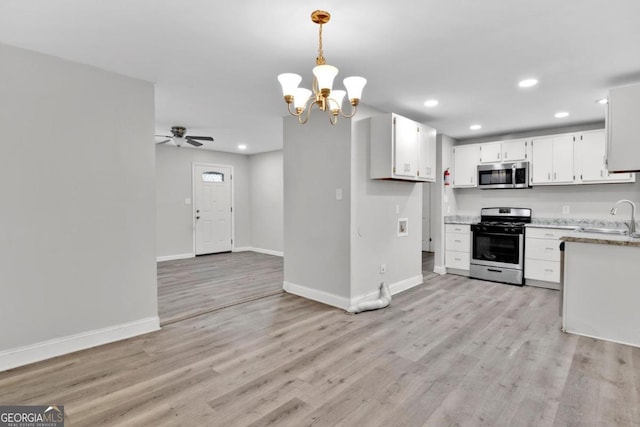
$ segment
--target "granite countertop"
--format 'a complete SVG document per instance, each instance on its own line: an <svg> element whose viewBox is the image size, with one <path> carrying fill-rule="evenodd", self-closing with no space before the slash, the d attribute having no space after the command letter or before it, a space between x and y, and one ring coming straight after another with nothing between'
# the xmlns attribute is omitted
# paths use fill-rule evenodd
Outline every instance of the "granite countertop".
<svg viewBox="0 0 640 427"><path fill-rule="evenodd" d="M569 235L560 238L561 241L568 242L596 244L620 246L636 247L640 248L640 238L630 237L627 235L612 235L597 233L574 232Z"/></svg>
<svg viewBox="0 0 640 427"><path fill-rule="evenodd" d="M444 220L445 224L463 224L467 225L476 223L480 221L480 217L478 216L470 216L454 215L452 216L445 216Z"/></svg>
<svg viewBox="0 0 640 427"><path fill-rule="evenodd" d="M526 224L526 227L539 228L546 228L566 230L576 230L581 227L590 228L605 228L626 230L625 221L614 221L601 219L579 218L546 218L533 216L531 224ZM464 224L468 225L480 222L480 216L464 215L452 215L444 217L445 224ZM640 230L640 223L636 228Z"/></svg>

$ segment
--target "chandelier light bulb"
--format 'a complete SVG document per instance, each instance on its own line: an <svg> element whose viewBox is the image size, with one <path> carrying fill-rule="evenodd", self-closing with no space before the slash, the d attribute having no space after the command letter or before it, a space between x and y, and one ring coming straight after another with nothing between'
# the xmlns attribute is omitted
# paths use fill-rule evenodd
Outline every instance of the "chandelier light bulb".
<svg viewBox="0 0 640 427"><path fill-rule="evenodd" d="M295 91L303 78L300 75L292 73L283 73L278 76L278 79L282 87L283 95L285 97L294 95Z"/></svg>
<svg viewBox="0 0 640 427"><path fill-rule="evenodd" d="M329 100L329 107L332 113L338 114L342 107L343 100L347 93L343 90L335 90L331 92Z"/></svg>
<svg viewBox="0 0 640 427"><path fill-rule="evenodd" d="M293 99L295 110L304 109L306 104L308 100L312 94L311 90L304 88L297 88L294 92L294 99Z"/></svg>
<svg viewBox="0 0 640 427"><path fill-rule="evenodd" d="M317 81L318 89L322 92L323 96L327 96L331 92L333 85L333 81L335 77L338 73L338 69L333 66L324 64L326 65L319 65L313 68L313 73ZM327 93L327 95L324 94Z"/></svg>
<svg viewBox="0 0 640 427"><path fill-rule="evenodd" d="M365 78L358 76L352 76L344 79L343 83L348 92L348 99L353 100L359 101L361 98L363 89L367 82Z"/></svg>

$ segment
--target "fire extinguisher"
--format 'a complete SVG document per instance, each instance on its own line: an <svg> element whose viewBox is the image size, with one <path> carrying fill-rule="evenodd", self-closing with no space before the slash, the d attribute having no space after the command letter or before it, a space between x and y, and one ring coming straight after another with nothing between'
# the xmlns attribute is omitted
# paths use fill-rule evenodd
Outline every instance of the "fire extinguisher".
<svg viewBox="0 0 640 427"><path fill-rule="evenodd" d="M444 172L444 184L445 186L449 186L450 184L450 175L449 168L447 168Z"/></svg>

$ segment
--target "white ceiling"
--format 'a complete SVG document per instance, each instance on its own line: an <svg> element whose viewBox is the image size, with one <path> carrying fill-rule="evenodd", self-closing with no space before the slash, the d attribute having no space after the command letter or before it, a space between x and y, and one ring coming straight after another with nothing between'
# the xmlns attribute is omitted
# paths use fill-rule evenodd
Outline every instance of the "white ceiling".
<svg viewBox="0 0 640 427"><path fill-rule="evenodd" d="M608 88L640 81L640 1L636 0L440 0L406 0L384 1L360 0L239 0L0 0L0 42L61 57L149 81L156 84L156 132L167 134L171 125L186 125L189 134L214 136L216 141L203 147L234 152L239 143L248 144L247 154L273 150L282 147L282 117L288 115L276 77L281 72L295 72L303 76L303 85L308 87L317 52L317 25L310 22L310 13L316 9L328 10L333 18L324 28L324 49L327 62L341 69L338 78L360 74L368 79L362 102L384 111L395 112L437 128L439 132L461 139L604 120L604 107L593 102L606 96ZM539 86L525 90L517 87L517 81L526 77L538 78ZM422 104L429 98L437 98L441 105L430 109ZM557 111L570 111L570 117L561 120L553 117ZM468 126L477 122L484 128L472 132Z"/></svg>

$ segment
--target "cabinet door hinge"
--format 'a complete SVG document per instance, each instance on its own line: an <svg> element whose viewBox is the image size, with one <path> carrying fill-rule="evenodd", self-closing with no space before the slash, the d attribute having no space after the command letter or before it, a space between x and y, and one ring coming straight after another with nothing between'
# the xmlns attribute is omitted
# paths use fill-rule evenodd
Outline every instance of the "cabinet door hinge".
<svg viewBox="0 0 640 427"><path fill-rule="evenodd" d="M233 212L233 208L231 206L230 208L230 212Z"/></svg>
<svg viewBox="0 0 640 427"><path fill-rule="evenodd" d="M394 175L396 172L396 168L394 165L393 170Z"/></svg>
<svg viewBox="0 0 640 427"><path fill-rule="evenodd" d="M416 172L417 176L420 176L420 174L419 170Z"/></svg>

